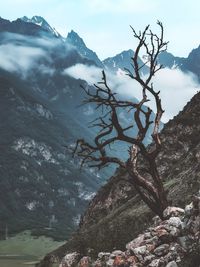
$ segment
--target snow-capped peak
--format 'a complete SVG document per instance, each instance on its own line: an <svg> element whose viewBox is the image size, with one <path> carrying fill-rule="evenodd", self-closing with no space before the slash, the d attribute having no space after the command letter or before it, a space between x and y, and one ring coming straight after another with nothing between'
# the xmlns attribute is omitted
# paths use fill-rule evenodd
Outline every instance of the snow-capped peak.
<svg viewBox="0 0 200 267"><path fill-rule="evenodd" d="M55 28L52 28L44 18L40 16L34 16L31 18L27 18L29 17L25 16L20 19L24 21L24 22L31 23L35 24L41 27L49 32L51 32L53 35L57 37L61 37L61 35L57 32Z"/></svg>

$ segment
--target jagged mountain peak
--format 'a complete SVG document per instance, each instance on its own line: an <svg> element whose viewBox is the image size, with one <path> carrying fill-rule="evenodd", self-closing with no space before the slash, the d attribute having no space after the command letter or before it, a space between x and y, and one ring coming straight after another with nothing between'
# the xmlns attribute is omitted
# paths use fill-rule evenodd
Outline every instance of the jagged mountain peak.
<svg viewBox="0 0 200 267"><path fill-rule="evenodd" d="M131 57L133 57L134 53L135 52L131 49L129 49L121 52L113 57L105 58L107 59L103 60L103 63L105 67L115 72L119 69L120 69L124 70L125 68L128 69L132 69L131 62ZM147 66L144 66L142 70L142 71L144 74L149 71ZM140 66L143 65L143 61L139 58L138 63Z"/></svg>
<svg viewBox="0 0 200 267"><path fill-rule="evenodd" d="M134 51L131 49L128 50L125 50L117 54L113 57L109 57L104 60L103 61L104 64L106 64L110 62L111 61L117 61L119 62L128 60L126 61L130 61L130 58L134 55Z"/></svg>
<svg viewBox="0 0 200 267"><path fill-rule="evenodd" d="M24 17L20 18L21 20L28 23L32 23L37 25L41 27L49 32L51 32L54 36L59 37L61 37L61 35L57 32L55 28L52 28L46 20L43 17L36 15L31 18L26 17L28 16L22 16Z"/></svg>
<svg viewBox="0 0 200 267"><path fill-rule="evenodd" d="M83 40L78 34L78 32L77 34L74 30L70 30L72 31L68 33L67 38L68 41L72 42L72 43L77 45L86 47L86 46Z"/></svg>
<svg viewBox="0 0 200 267"><path fill-rule="evenodd" d="M115 57L118 57L124 55L129 55L133 56L134 52L132 49L127 49L129 50L125 50L116 55Z"/></svg>
<svg viewBox="0 0 200 267"><path fill-rule="evenodd" d="M76 48L76 49L82 57L87 58L95 62L97 65L98 66L102 67L103 65L101 61L98 57L96 53L87 47L85 43L81 37L73 30L70 31L67 36L66 41L67 42Z"/></svg>

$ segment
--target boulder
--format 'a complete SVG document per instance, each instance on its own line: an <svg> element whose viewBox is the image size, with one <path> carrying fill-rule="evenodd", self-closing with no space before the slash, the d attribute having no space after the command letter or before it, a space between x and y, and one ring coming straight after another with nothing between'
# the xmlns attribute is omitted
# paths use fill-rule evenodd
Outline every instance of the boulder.
<svg viewBox="0 0 200 267"><path fill-rule="evenodd" d="M63 258L61 263L60 263L59 267L72 267L76 265L77 265L78 262L80 257L80 254L76 252L71 253L67 254L66 254L64 258Z"/></svg>
<svg viewBox="0 0 200 267"><path fill-rule="evenodd" d="M145 236L146 235L142 234L140 235L136 238L130 242L126 245L126 249L129 250L133 251L133 249L142 245L144 241Z"/></svg>
<svg viewBox="0 0 200 267"><path fill-rule="evenodd" d="M163 215L163 217L166 219L168 219L173 216L175 216L175 217L184 215L185 212L184 209L177 207L168 207L164 210Z"/></svg>
<svg viewBox="0 0 200 267"><path fill-rule="evenodd" d="M182 229L182 222L180 218L178 217L170 217L172 218L168 218L170 219L166 222L170 225L168 226L173 226L180 229L181 227Z"/></svg>
<svg viewBox="0 0 200 267"><path fill-rule="evenodd" d="M174 261L169 262L166 266L167 267L178 267L177 263Z"/></svg>
<svg viewBox="0 0 200 267"><path fill-rule="evenodd" d="M169 244L163 244L161 245L155 249L153 253L157 256L161 256L166 255L169 251L169 246L170 248Z"/></svg>

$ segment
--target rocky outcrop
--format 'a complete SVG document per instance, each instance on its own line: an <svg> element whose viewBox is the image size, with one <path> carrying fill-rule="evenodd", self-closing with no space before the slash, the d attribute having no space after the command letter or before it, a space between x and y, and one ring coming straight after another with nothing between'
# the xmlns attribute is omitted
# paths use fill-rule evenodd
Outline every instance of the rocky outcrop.
<svg viewBox="0 0 200 267"><path fill-rule="evenodd" d="M184 266L184 261L190 259L193 265L188 265L186 266L199 267L200 259L200 197L195 196L191 203L185 207L185 210L175 207L168 207L164 212L165 220L161 221L158 217L154 217L154 223L151 227L147 228L145 232L139 235L133 240L126 244L126 251L116 250L109 252L100 252L97 258L95 259L87 255L80 257L79 253L75 252L65 255L60 264L59 267L106 267L140 267L144 266L155 267L173 267Z"/></svg>

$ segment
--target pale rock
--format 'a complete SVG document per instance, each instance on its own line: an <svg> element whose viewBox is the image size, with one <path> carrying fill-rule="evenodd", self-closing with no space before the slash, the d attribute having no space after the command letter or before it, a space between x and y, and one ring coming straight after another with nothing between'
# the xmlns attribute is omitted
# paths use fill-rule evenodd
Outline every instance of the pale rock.
<svg viewBox="0 0 200 267"><path fill-rule="evenodd" d="M144 261L145 265L151 262L153 262L151 261L155 259L155 255L152 254L144 257Z"/></svg>
<svg viewBox="0 0 200 267"><path fill-rule="evenodd" d="M169 244L163 244L161 245L155 249L153 253L158 256L162 256L168 253L169 251L169 246L170 248Z"/></svg>
<svg viewBox="0 0 200 267"><path fill-rule="evenodd" d="M160 259L155 259L147 266L152 267L159 267Z"/></svg>
<svg viewBox="0 0 200 267"><path fill-rule="evenodd" d="M178 237L180 235L180 231L177 227L173 226L171 226L170 229L170 236L174 237Z"/></svg>
<svg viewBox="0 0 200 267"><path fill-rule="evenodd" d="M182 236L178 238L178 241L181 246L185 249L187 249L187 247L188 237L186 236Z"/></svg>
<svg viewBox="0 0 200 267"><path fill-rule="evenodd" d="M174 261L169 262L166 266L167 267L178 267L177 263Z"/></svg>
<svg viewBox="0 0 200 267"><path fill-rule="evenodd" d="M146 240L145 241L146 244L151 244L155 246L157 246L159 244L159 240L158 236L155 236L151 238Z"/></svg>
<svg viewBox="0 0 200 267"><path fill-rule="evenodd" d="M116 250L112 252L112 255L116 256L120 256L124 255L124 252L120 250Z"/></svg>
<svg viewBox="0 0 200 267"><path fill-rule="evenodd" d="M101 252L98 254L98 258L101 259L108 259L110 257L111 253L105 252Z"/></svg>
<svg viewBox="0 0 200 267"><path fill-rule="evenodd" d="M169 218L173 216L174 217L180 216L184 215L185 212L184 209L177 207L168 207L164 210L163 214L164 218L168 219Z"/></svg>
<svg viewBox="0 0 200 267"><path fill-rule="evenodd" d="M144 238L145 240L148 239L152 238L152 236L150 232L146 232L145 234L144 232Z"/></svg>
<svg viewBox="0 0 200 267"><path fill-rule="evenodd" d="M147 249L146 244L145 246L141 246L134 249L133 250L134 253L137 257L138 253L140 255L145 255L147 251Z"/></svg>
<svg viewBox="0 0 200 267"><path fill-rule="evenodd" d="M192 215L193 207L193 203L191 202L190 204L185 207L185 212L186 216L191 216Z"/></svg>
<svg viewBox="0 0 200 267"><path fill-rule="evenodd" d="M72 253L66 254L61 263L59 266L59 267L63 267L67 266L70 267L76 263L77 265L80 255L80 254L76 252L74 252Z"/></svg>
<svg viewBox="0 0 200 267"><path fill-rule="evenodd" d="M110 258L107 262L106 260L106 266L108 267L112 267L114 262L114 261L115 260Z"/></svg>
<svg viewBox="0 0 200 267"><path fill-rule="evenodd" d="M173 217L169 218L170 219L166 222L171 226L173 226L178 228L182 228L182 222L180 218L178 217Z"/></svg>
<svg viewBox="0 0 200 267"><path fill-rule="evenodd" d="M143 234L141 235L140 235L136 238L130 242L126 245L126 249L129 250L133 251L133 249L140 246L141 244L142 242L143 244L144 238L144 234Z"/></svg>
<svg viewBox="0 0 200 267"><path fill-rule="evenodd" d="M109 257L112 259L115 259L116 256L123 256L126 254L120 250L116 250L112 252Z"/></svg>

